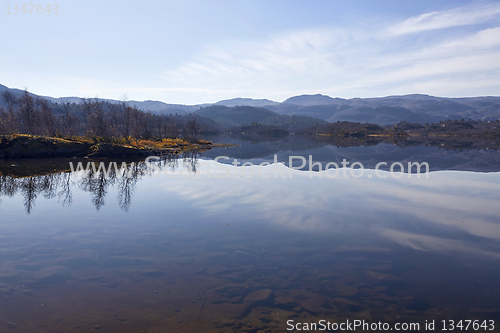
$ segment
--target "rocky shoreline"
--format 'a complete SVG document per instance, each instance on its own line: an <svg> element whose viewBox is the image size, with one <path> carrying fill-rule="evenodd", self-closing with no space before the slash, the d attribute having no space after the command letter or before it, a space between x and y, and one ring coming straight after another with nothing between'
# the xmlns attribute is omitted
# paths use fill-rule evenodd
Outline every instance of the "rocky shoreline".
<svg viewBox="0 0 500 333"><path fill-rule="evenodd" d="M153 155L176 154L192 150L198 150L203 151L218 147L228 147L233 145L217 144L207 141L201 140L197 142L191 142L179 139L174 139L167 142L149 146L146 144L140 147L124 144L120 144L104 142L98 142L82 139L73 139L49 137L29 135L12 135L10 136L0 136L0 159L28 159L51 158L87 158L91 157L102 158L113 158L118 157L122 158L143 157Z"/></svg>

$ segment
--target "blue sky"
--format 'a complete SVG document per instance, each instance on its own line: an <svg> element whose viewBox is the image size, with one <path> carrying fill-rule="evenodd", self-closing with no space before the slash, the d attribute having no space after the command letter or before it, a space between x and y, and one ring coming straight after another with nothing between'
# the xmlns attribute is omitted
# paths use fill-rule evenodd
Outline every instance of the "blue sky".
<svg viewBox="0 0 500 333"><path fill-rule="evenodd" d="M368 97L416 93L453 97L488 95L498 96L500 91L500 1L237 1L73 1L56 1L58 14L13 14L15 2L2 1L0 21L0 38L2 45L0 56L0 83L15 88L27 88L34 93L56 97L71 96L142 100L159 100L169 103L195 104L237 97L265 98L280 101L294 95L319 93L341 98Z"/></svg>

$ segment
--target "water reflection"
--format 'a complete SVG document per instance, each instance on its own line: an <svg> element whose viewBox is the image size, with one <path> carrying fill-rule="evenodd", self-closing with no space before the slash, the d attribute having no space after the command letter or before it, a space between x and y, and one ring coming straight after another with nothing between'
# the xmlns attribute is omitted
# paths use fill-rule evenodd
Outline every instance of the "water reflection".
<svg viewBox="0 0 500 333"><path fill-rule="evenodd" d="M154 170L150 169L152 164L161 171L167 169L174 173L180 166L190 173L196 173L197 169L199 153L195 150L181 154L172 154L161 156L158 160L148 164L143 161L117 165L117 169L109 167L109 163L104 162L109 173L99 172L99 162L95 162L97 167L95 169L91 167L86 168L86 163L82 166L88 170L76 174L65 172L36 176L18 178L7 175L0 175L0 196L13 197L19 194L23 197L25 210L29 214L33 211L37 197L41 195L46 199L57 199L64 207L73 204L73 189L80 189L91 194L91 201L98 212L104 206L106 197L110 188L115 187L118 191L117 198L120 208L124 211L128 211L132 202L132 198L137 182L146 176L151 175Z"/></svg>
<svg viewBox="0 0 500 333"><path fill-rule="evenodd" d="M309 322L321 320L340 321L359 319L374 322L419 322L455 319L499 320L500 226L500 173L450 172L432 172L430 178L379 179L368 169L364 178L329 179L316 173L310 178L308 172L294 171L291 178L274 178L274 165L266 166L261 172L271 178L215 177L224 173L214 161L203 160L194 152L181 156L165 156L154 165L171 175L155 175L155 170L144 163L131 164L106 178L90 169L84 177L74 178L68 173L21 178L2 176L1 189L4 198L0 228L0 298L2 302L0 329L16 332L102 331L111 332L171 331L176 332L285 332L287 320ZM288 167L279 163L278 167L288 176ZM118 205L109 204L110 197L116 197ZM238 175L251 173L238 167ZM23 204L29 215L18 211Z"/></svg>
<svg viewBox="0 0 500 333"><path fill-rule="evenodd" d="M304 139L291 134L286 138L276 141L252 142L226 137L213 139L217 142L224 142L241 145L239 149L229 149L219 148L208 151L203 154L211 159L223 155L242 160L250 160L257 164L263 161L273 161L276 153L279 162L288 164L289 157L299 155L307 158L310 154L315 162L320 162L324 165L329 162L335 162L339 164L345 158L349 163L360 162L367 168L374 168L377 163L382 161L387 162L389 166L394 162L401 162L406 165L408 161L415 162L428 162L432 171L447 170L475 171L480 172L500 172L500 152L497 145L493 145L487 141L482 141L477 145L467 145L461 148L448 147L435 138L428 145L408 140L392 142L386 139L372 138L367 142L361 142L356 139L348 139L355 142L349 142L345 144L338 142L333 143L319 139L314 141ZM222 163L232 163L226 160ZM310 167L307 163L305 168Z"/></svg>

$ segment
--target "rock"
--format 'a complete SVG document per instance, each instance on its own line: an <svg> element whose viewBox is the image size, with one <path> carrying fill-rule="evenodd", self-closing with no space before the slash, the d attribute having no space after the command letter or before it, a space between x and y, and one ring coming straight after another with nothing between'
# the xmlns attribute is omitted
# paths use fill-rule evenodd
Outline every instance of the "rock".
<svg viewBox="0 0 500 333"><path fill-rule="evenodd" d="M21 275L19 272L13 271L6 271L2 270L1 272L0 270L0 282L3 282L8 283L18 281Z"/></svg>
<svg viewBox="0 0 500 333"><path fill-rule="evenodd" d="M396 276L388 274L386 274L378 272L371 271L367 271L366 273L365 271L365 279L369 282L373 283L384 282L395 282L402 281L402 279Z"/></svg>
<svg viewBox="0 0 500 333"><path fill-rule="evenodd" d="M117 287L117 284L115 282L107 281L108 282L104 282L100 284L101 286L112 289Z"/></svg>
<svg viewBox="0 0 500 333"><path fill-rule="evenodd" d="M20 263L16 265L16 268L23 270L36 271L40 270L42 268L42 264L39 262L23 262L25 263Z"/></svg>
<svg viewBox="0 0 500 333"><path fill-rule="evenodd" d="M18 324L13 322L8 322L7 325L7 327L12 329L18 326Z"/></svg>
<svg viewBox="0 0 500 333"><path fill-rule="evenodd" d="M471 308L470 311L476 313L491 313L500 312L500 309L498 308Z"/></svg>
<svg viewBox="0 0 500 333"><path fill-rule="evenodd" d="M232 326L234 325L236 321L233 319L226 319L224 320L220 321L221 325L228 326Z"/></svg>
<svg viewBox="0 0 500 333"><path fill-rule="evenodd" d="M222 253L213 253L207 256L206 260L207 264L211 265L212 264L221 264L229 259L229 255L226 253Z"/></svg>
<svg viewBox="0 0 500 333"><path fill-rule="evenodd" d="M427 302L427 301L421 298L413 298L413 299L410 304L406 305L405 308L406 310L417 311L424 311L431 307L430 306Z"/></svg>
<svg viewBox="0 0 500 333"><path fill-rule="evenodd" d="M35 278L37 283L46 284L54 284L63 282L69 279L71 275L71 271L68 267L64 266L50 266L42 269L34 274L34 278Z"/></svg>
<svg viewBox="0 0 500 333"><path fill-rule="evenodd" d="M294 304L296 303L294 299L288 296L280 296L282 297L278 297L273 301L277 304L288 305Z"/></svg>
<svg viewBox="0 0 500 333"><path fill-rule="evenodd" d="M194 258L190 257L173 257L175 258L171 258L171 261L177 264L182 265L189 265L193 263L194 262Z"/></svg>
<svg viewBox="0 0 500 333"><path fill-rule="evenodd" d="M379 299L390 302L398 302L402 299L398 297L392 297L388 296L385 294L382 293L378 295L377 294L376 298Z"/></svg>
<svg viewBox="0 0 500 333"><path fill-rule="evenodd" d="M393 251L389 248L379 247L373 247L353 246L347 245L345 246L341 246L333 251L332 252L332 253L339 252L359 252L364 253L362 252L369 253L384 253L389 254Z"/></svg>
<svg viewBox="0 0 500 333"><path fill-rule="evenodd" d="M297 300L297 302L302 308L308 310L306 311L317 313L321 313L323 310L321 305L323 304L323 300L319 298L315 298L311 299Z"/></svg>
<svg viewBox="0 0 500 333"><path fill-rule="evenodd" d="M265 300L271 296L272 292L272 290L268 289L264 289L256 291L250 293L244 298L244 302L249 303L251 303Z"/></svg>
<svg viewBox="0 0 500 333"><path fill-rule="evenodd" d="M365 267L369 270L374 271L381 271L390 270L392 269L392 265L390 264L380 264L378 265L373 265Z"/></svg>
<svg viewBox="0 0 500 333"><path fill-rule="evenodd" d="M129 266L139 266L152 265L153 263L152 261L140 259L140 258L118 257L108 257L110 258L105 258L100 261L100 269L113 268Z"/></svg>
<svg viewBox="0 0 500 333"><path fill-rule="evenodd" d="M378 292L376 290L368 288L362 288L360 289L359 290L359 294L362 296L373 296L377 295Z"/></svg>
<svg viewBox="0 0 500 333"><path fill-rule="evenodd" d="M64 256L60 258L56 261L57 265L66 266L70 267L73 269L81 269L90 267L94 267L98 266L98 262L99 256L97 252L87 249L85 249L78 252L68 256Z"/></svg>
<svg viewBox="0 0 500 333"><path fill-rule="evenodd" d="M358 289L356 287L347 285L343 285L341 286L337 286L336 291L337 295L340 296L345 296L349 297L350 296L354 296L358 293Z"/></svg>
<svg viewBox="0 0 500 333"><path fill-rule="evenodd" d="M357 306L360 305L356 302L345 298L335 298L334 301L338 303L349 305Z"/></svg>
<svg viewBox="0 0 500 333"><path fill-rule="evenodd" d="M240 251L236 251L233 256L235 261L242 265L255 265L261 263L262 261L260 258L252 254L246 252Z"/></svg>
<svg viewBox="0 0 500 333"><path fill-rule="evenodd" d="M142 276L149 277L160 277L165 275L165 271L160 269L150 268L145 268L141 269L136 273Z"/></svg>
<svg viewBox="0 0 500 333"><path fill-rule="evenodd" d="M19 291L22 293L28 295L32 294L34 291L34 289L23 289Z"/></svg>

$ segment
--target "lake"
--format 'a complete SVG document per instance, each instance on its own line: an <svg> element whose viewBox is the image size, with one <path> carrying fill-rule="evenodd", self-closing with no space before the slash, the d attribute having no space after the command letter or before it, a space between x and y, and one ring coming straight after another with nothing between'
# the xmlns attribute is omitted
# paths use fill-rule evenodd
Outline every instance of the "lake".
<svg viewBox="0 0 500 333"><path fill-rule="evenodd" d="M109 176L60 173L21 178L3 174L1 179L0 266L0 332L256 332L318 331L325 325L335 331L349 329L348 323L385 325L413 331L466 330L499 332L500 322L500 153L492 150L456 151L421 146L402 149L391 144L381 144L370 147L339 147L317 144L303 145L288 141L249 143L236 140L240 147L188 154L182 157L169 156L157 163L128 165L129 178L112 172ZM365 167L363 177L355 178L348 168L344 178L342 168L334 179L332 170L308 172L310 154L313 162L360 162ZM406 166L408 162L429 162L429 177L388 172L388 166L397 161ZM302 171L287 168L289 156L303 156L307 162ZM232 166L233 158L256 165ZM387 167L374 171L376 164L382 161L388 162ZM213 161L218 156L228 156L226 160ZM257 169L257 164L270 163Z"/></svg>

